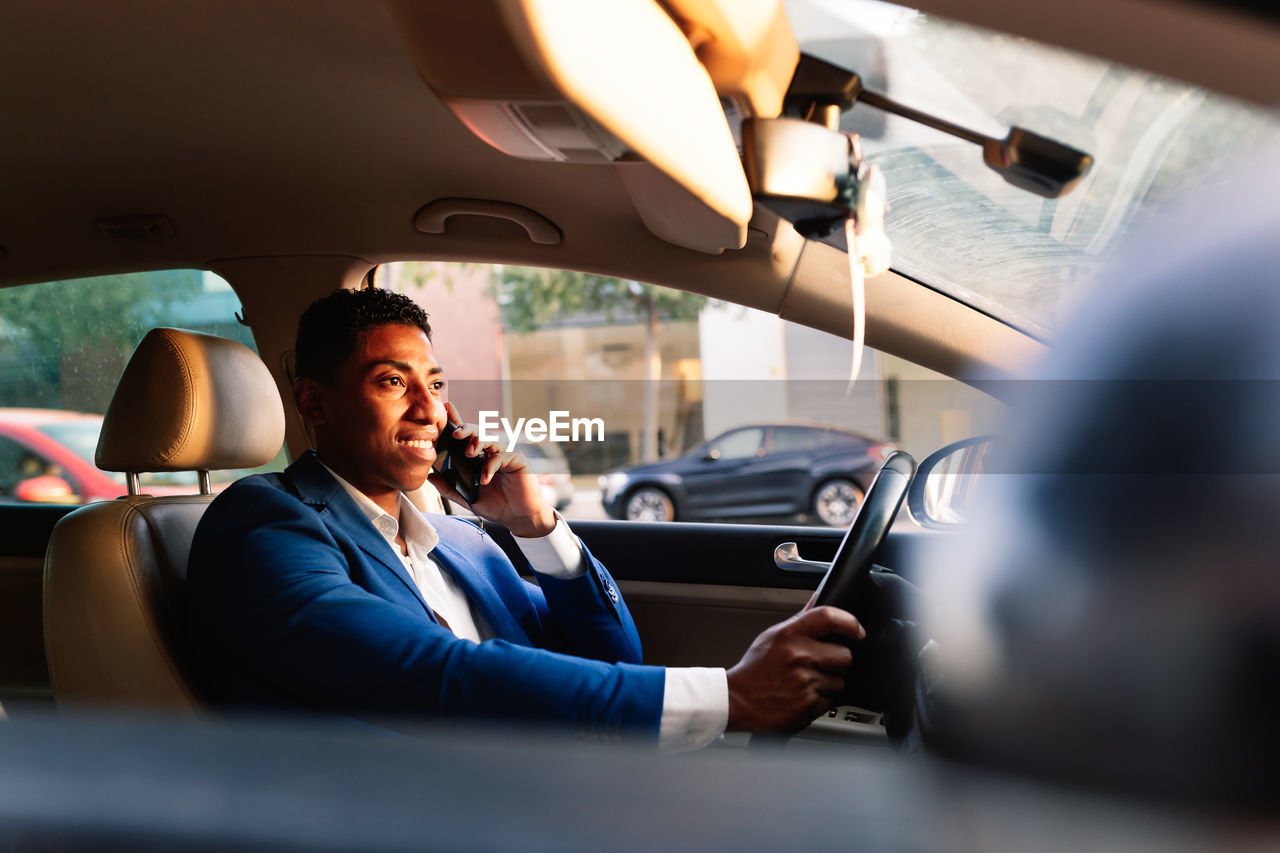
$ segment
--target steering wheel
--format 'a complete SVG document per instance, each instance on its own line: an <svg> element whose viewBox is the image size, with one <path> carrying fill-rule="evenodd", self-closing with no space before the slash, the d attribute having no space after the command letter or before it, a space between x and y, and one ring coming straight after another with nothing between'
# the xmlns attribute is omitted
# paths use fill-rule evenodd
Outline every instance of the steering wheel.
<svg viewBox="0 0 1280 853"><path fill-rule="evenodd" d="M873 556L884 539L905 498L916 467L914 459L904 451L896 451L887 458L871 484L853 522L848 529L827 572L820 583L814 599L814 606L832 605L850 612L862 619L874 615L858 613L855 605L865 601L866 588L869 583ZM870 638L874 626L863 623Z"/></svg>
<svg viewBox="0 0 1280 853"><path fill-rule="evenodd" d="M813 601L813 606L830 605L842 608L858 616L867 632L867 640L851 644L842 638L838 641L849 645L854 655L855 666L868 671L863 673L877 680L883 679L882 666L868 663L867 645L873 645L883 626L883 613L855 613L855 605L869 601L873 555L884 540L905 498L916 467L914 459L904 451L896 451L887 458L870 485L855 518L848 529L827 572L820 583ZM791 736L753 734L749 747L761 750L781 749Z"/></svg>

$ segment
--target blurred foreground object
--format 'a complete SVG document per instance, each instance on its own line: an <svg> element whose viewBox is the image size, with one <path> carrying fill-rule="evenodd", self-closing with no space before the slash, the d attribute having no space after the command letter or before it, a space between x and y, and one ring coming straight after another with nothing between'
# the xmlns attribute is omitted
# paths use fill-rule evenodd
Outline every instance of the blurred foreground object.
<svg viewBox="0 0 1280 853"><path fill-rule="evenodd" d="M949 754L1077 783L1219 808L1274 811L1276 786L1270 777L1280 758L1280 574L1277 570L1280 495L1280 168L1274 155L1220 183L1131 245L1127 262L1112 269L1024 396L998 476L989 477L965 548L950 547L933 632L940 653L922 709L930 744Z"/></svg>
<svg viewBox="0 0 1280 853"><path fill-rule="evenodd" d="M711 750L692 760L671 760L648 751L575 745L529 730L450 726L426 727L410 739L294 718L223 725L166 719L65 713L58 717L0 724L0 850L391 851L421 850L586 851L854 849L878 851L1036 851L1121 850L1143 853L1181 853L1223 846L1223 834L1167 813L1119 808L1099 798L1044 789L961 766L904 762L878 752L825 750L796 761L782 754L745 761L731 750ZM1276 837L1234 835L1232 841L1264 850Z"/></svg>

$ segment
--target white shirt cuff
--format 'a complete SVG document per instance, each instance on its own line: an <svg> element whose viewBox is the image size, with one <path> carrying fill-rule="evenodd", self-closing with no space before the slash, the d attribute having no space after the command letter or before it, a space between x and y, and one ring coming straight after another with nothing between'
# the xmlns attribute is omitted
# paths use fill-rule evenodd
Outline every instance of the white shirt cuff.
<svg viewBox="0 0 1280 853"><path fill-rule="evenodd" d="M512 536L535 572L555 578L569 580L585 573L585 564L579 540L570 530L565 520L556 512L557 523L551 532L543 537L526 538Z"/></svg>
<svg viewBox="0 0 1280 853"><path fill-rule="evenodd" d="M729 700L726 670L721 668L669 668L665 670L664 698L659 733L659 751L665 753L681 752L705 747L717 739L726 730L729 710Z"/></svg>

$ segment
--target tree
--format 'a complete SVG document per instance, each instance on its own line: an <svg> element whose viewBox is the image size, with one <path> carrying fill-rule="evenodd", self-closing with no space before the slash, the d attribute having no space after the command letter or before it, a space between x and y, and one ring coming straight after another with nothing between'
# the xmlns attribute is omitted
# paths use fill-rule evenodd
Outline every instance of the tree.
<svg viewBox="0 0 1280 853"><path fill-rule="evenodd" d="M528 332L553 321L585 313L603 313L610 323L618 314L643 320L646 327L644 366L645 391L643 436L641 451L642 461L655 461L658 457L658 394L662 368L658 339L658 325L661 320L695 320L708 297L639 282L573 271L508 266L501 268L495 283L504 323L515 331Z"/></svg>
<svg viewBox="0 0 1280 853"><path fill-rule="evenodd" d="M74 408L103 412L129 353L149 328L167 320L170 307L200 291L200 273L191 269L109 276L0 289L0 318L5 318L3 345L16 356L0 378L1 404ZM65 399L68 384L75 387L74 400Z"/></svg>

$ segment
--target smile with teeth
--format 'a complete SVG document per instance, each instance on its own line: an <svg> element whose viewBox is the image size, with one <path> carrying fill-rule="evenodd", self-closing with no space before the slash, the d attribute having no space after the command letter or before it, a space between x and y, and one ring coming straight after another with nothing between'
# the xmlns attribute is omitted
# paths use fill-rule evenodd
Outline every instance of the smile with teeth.
<svg viewBox="0 0 1280 853"><path fill-rule="evenodd" d="M399 439L397 443L406 446L423 449L434 447L434 442L430 440L412 439Z"/></svg>

